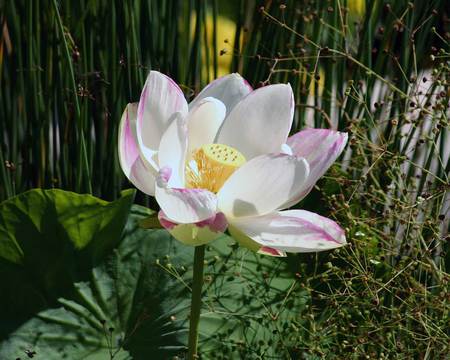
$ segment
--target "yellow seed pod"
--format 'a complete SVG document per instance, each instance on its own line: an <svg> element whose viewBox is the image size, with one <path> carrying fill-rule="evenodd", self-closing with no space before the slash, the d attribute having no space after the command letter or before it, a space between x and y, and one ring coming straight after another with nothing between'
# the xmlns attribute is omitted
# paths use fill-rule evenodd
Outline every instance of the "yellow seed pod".
<svg viewBox="0 0 450 360"><path fill-rule="evenodd" d="M206 189L212 192L217 193L232 173L245 163L246 159L239 151L229 146L222 144L208 144L195 151L192 156L192 160L186 165L186 186L190 188L201 188Z"/></svg>

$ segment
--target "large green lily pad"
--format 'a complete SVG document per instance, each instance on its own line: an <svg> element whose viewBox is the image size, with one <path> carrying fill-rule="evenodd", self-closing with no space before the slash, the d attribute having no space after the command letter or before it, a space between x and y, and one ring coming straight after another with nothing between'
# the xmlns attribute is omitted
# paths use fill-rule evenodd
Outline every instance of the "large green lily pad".
<svg viewBox="0 0 450 360"><path fill-rule="evenodd" d="M107 254L88 265L81 255L75 258L73 268L81 261L82 276L68 278L69 285L52 301L47 301L50 297L42 291L51 287L51 281L46 287L36 286L44 281L24 271L24 261L20 264L9 262L8 272L20 282L20 298L28 297L18 309L21 325L15 328L5 326L2 330L4 339L0 346L0 359L28 358L27 352L35 352L34 359L167 359L184 356L187 337L192 273L193 248L184 245L171 238L165 230L143 230L138 223L151 214L149 210L139 206L133 206L120 242ZM224 236L207 247L205 271L204 300L200 325L200 352L203 359L252 358L285 358L288 345L281 335L282 327L297 316L298 306L306 302L308 298L290 296L298 285L285 260L268 258L237 247L231 238ZM75 246L75 253L104 240L103 236L86 232L84 236L92 238L79 251ZM64 256L55 252L48 256L49 261L57 261ZM25 249L22 258L26 259L29 249Z"/></svg>

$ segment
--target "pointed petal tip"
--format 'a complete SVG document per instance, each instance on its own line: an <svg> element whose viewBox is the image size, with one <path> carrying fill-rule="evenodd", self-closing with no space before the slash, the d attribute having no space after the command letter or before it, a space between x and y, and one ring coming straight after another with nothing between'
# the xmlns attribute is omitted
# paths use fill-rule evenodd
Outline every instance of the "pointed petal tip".
<svg viewBox="0 0 450 360"><path fill-rule="evenodd" d="M247 86L248 90L253 91L253 88L247 80L240 74L236 72L229 75L233 76L236 79L241 81Z"/></svg>
<svg viewBox="0 0 450 360"><path fill-rule="evenodd" d="M148 75L142 90L137 111L137 116L136 129L138 144L141 152L146 160L151 164L151 156L152 152L157 151L162 136L170 122L173 113L180 112L184 117L187 113L188 107L182 91L173 79L157 71L151 70Z"/></svg>
<svg viewBox="0 0 450 360"><path fill-rule="evenodd" d="M253 91L253 89L241 75L237 73L231 73L218 78L209 83L192 101L189 105L189 109L195 106L198 102L206 97L211 96L223 102L226 107L227 112L230 112L234 107L240 101Z"/></svg>
<svg viewBox="0 0 450 360"><path fill-rule="evenodd" d="M199 100L197 104L193 107L191 111L194 111L203 105L207 103L213 103L217 108L217 110L222 111L223 111L225 115L226 109L226 107L224 103L220 100L214 97L210 96L209 96Z"/></svg>
<svg viewBox="0 0 450 360"><path fill-rule="evenodd" d="M327 129L317 129L311 128L302 130L288 138L286 143L291 147L294 156L304 157L308 162L310 166L310 175L308 181L304 184L304 188L300 191L288 202L281 208L287 208L297 203L307 195L313 187L315 183L319 180L342 153L347 143L348 137L348 133Z"/></svg>
<svg viewBox="0 0 450 360"><path fill-rule="evenodd" d="M273 248L267 246L263 246L256 252L259 254L266 255L274 257L287 257L287 254L283 251Z"/></svg>
<svg viewBox="0 0 450 360"><path fill-rule="evenodd" d="M275 84L261 87L247 94L229 113L217 135L217 142L234 147L240 150L248 160L259 155L277 152L282 144L286 142L292 125L295 107L291 85L283 84Z"/></svg>
<svg viewBox="0 0 450 360"><path fill-rule="evenodd" d="M213 143L219 129L225 118L227 109L225 104L217 98L210 96L198 100L195 104L190 107L190 111L187 117L188 135L188 153L190 154L195 150L206 144Z"/></svg>

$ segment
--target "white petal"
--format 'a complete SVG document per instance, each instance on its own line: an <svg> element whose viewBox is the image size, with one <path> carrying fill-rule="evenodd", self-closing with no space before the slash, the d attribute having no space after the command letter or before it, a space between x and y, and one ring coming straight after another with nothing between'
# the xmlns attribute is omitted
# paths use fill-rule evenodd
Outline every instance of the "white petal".
<svg viewBox="0 0 450 360"><path fill-rule="evenodd" d="M237 103L253 90L246 80L241 77L238 73L234 73L222 77L215 80L206 86L189 105L189 109L191 109L199 103L203 98L212 97L218 99L225 104L226 108L227 114L234 108Z"/></svg>
<svg viewBox="0 0 450 360"><path fill-rule="evenodd" d="M133 104L128 104L122 116L119 128L118 145L119 161L123 171L127 177L138 189L147 194L154 195L155 187L154 187L156 172L153 168L148 168L141 158L136 138L136 121L137 103Z"/></svg>
<svg viewBox="0 0 450 360"><path fill-rule="evenodd" d="M166 168L162 168L156 180L156 186L155 197L161 209L171 221L182 224L199 222L210 218L216 214L217 206L217 198L215 194L209 191L200 189L170 188L167 186L170 178L170 169Z"/></svg>
<svg viewBox="0 0 450 360"><path fill-rule="evenodd" d="M160 168L167 167L171 168L171 176L168 185L170 187L184 187L184 179L185 165L187 146L187 128L185 120L181 114L177 112L172 116L173 118L169 126L163 135L159 146L158 159Z"/></svg>
<svg viewBox="0 0 450 360"><path fill-rule="evenodd" d="M303 157L307 160L310 167L310 174L305 184L303 189L299 189L299 192L288 202L282 206L283 209L296 204L308 194L318 180L328 169L332 165L342 152L347 142L348 135L345 133L324 129L307 129L301 131L294 135L288 138L287 142L295 156Z"/></svg>
<svg viewBox="0 0 450 360"><path fill-rule="evenodd" d="M132 166L130 174L128 177L131 182L141 191L149 195L154 196L155 194L155 181L156 176L153 168L149 168L147 164L139 157Z"/></svg>
<svg viewBox="0 0 450 360"><path fill-rule="evenodd" d="M119 127L118 146L118 151L120 164L126 176L130 174L131 167L136 160L139 156L139 150L137 145L136 134L136 115L137 103L129 103L125 109L122 115Z"/></svg>
<svg viewBox="0 0 450 360"><path fill-rule="evenodd" d="M170 232L171 235L178 240L188 245L196 246L208 243L223 235L228 225L225 217L222 213L218 213L212 216L212 217L200 222L189 224L182 224L176 223L167 218L166 214L162 211L159 211L158 218L161 225Z"/></svg>
<svg viewBox="0 0 450 360"><path fill-rule="evenodd" d="M285 257L287 256L286 252L273 248L266 246L262 246L258 251L259 254L271 256L276 257Z"/></svg>
<svg viewBox="0 0 450 360"><path fill-rule="evenodd" d="M293 152L290 146L285 143L281 145L280 153L281 151L281 153L289 155L293 155Z"/></svg>
<svg viewBox="0 0 450 360"><path fill-rule="evenodd" d="M225 117L226 109L222 102L214 98L209 97L201 100L191 107L187 118L188 134L189 141L188 142L189 147L188 154L205 144L209 144L213 143L219 129Z"/></svg>
<svg viewBox="0 0 450 360"><path fill-rule="evenodd" d="M222 127L219 131L216 142L221 144L225 144L235 148L241 152L248 160L258 155L279 152L282 144L285 143L291 127L294 113L294 103L292 90L290 85L279 84L262 87L252 92L240 102L235 107L227 117Z"/></svg>
<svg viewBox="0 0 450 360"><path fill-rule="evenodd" d="M345 234L342 228L333 221L314 213L303 210L292 210L288 211L283 211L258 217L233 219L232 225L261 245L287 252L314 252L333 249L342 246L346 243Z"/></svg>
<svg viewBox="0 0 450 360"><path fill-rule="evenodd" d="M284 154L268 154L254 158L235 171L225 183L218 193L219 207L222 212L228 217L237 217L263 215L271 212L290 199L293 194L297 193L298 189L306 181L309 171L309 166L305 160L297 157Z"/></svg>
<svg viewBox="0 0 450 360"><path fill-rule="evenodd" d="M163 134L166 130L174 113L179 112L185 117L187 113L187 103L181 90L175 82L165 75L155 71L151 71L147 78L146 82L142 91L138 109L136 129L137 131L137 138L140 150L145 160L151 163L155 152L157 151Z"/></svg>

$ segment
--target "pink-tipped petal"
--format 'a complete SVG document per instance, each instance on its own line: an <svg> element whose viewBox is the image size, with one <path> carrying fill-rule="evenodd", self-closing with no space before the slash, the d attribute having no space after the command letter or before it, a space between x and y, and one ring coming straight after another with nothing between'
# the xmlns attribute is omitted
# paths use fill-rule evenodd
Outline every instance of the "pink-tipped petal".
<svg viewBox="0 0 450 360"><path fill-rule="evenodd" d="M211 97L208 97L198 101L194 106L191 106L187 119L189 146L188 154L192 154L191 153L205 144L209 144L213 143L219 129L225 117L226 109L224 105L221 101Z"/></svg>
<svg viewBox="0 0 450 360"><path fill-rule="evenodd" d="M174 238L188 245L196 246L208 243L214 240L223 234L228 225L224 215L222 213L218 213L207 219L200 222L189 224L182 224L171 221L162 210L157 214L161 225L169 231Z"/></svg>
<svg viewBox="0 0 450 360"><path fill-rule="evenodd" d="M234 172L221 188L217 195L220 209L228 217L239 217L263 215L274 211L291 198L292 194L296 194L298 190L306 180L309 172L309 168L307 162L303 159L283 154L270 154L256 157L246 163Z"/></svg>
<svg viewBox="0 0 450 360"><path fill-rule="evenodd" d="M281 251L277 249L271 248L266 246L262 246L258 252L260 254L267 255L275 257L285 257L288 255L283 251Z"/></svg>
<svg viewBox="0 0 450 360"><path fill-rule="evenodd" d="M303 210L290 210L269 214L264 216L234 219L231 221L231 225L262 246L271 248L287 252L315 252L337 248L346 244L345 232L333 221L314 213Z"/></svg>
<svg viewBox="0 0 450 360"><path fill-rule="evenodd" d="M187 149L187 129L186 122L182 115L178 112L174 114L173 113L171 122L169 126L162 136L158 153L159 165L162 169L167 167L171 169L170 180L167 185L170 187L184 187L184 182L185 164Z"/></svg>
<svg viewBox="0 0 450 360"><path fill-rule="evenodd" d="M209 191L201 189L169 188L168 184L170 183L170 173L166 168L162 168L156 179L156 185L155 196L158 203L168 219L172 221L180 224L197 223L212 217L216 214L217 206L217 198L215 194Z"/></svg>
<svg viewBox="0 0 450 360"><path fill-rule="evenodd" d="M228 145L237 149L245 156L247 160L262 154L275 153L280 152L281 145L286 142L287 137L291 128L294 113L293 96L292 87L288 84L278 84L262 87L252 92L239 102L226 118L219 132L215 142Z"/></svg>
<svg viewBox="0 0 450 360"><path fill-rule="evenodd" d="M217 79L213 81L205 87L189 105L189 110L193 109L199 102L208 97L212 97L220 100L225 105L227 114L235 107L238 102L242 100L245 96L253 90L246 80L242 78L239 74L233 73Z"/></svg>
<svg viewBox="0 0 450 360"><path fill-rule="evenodd" d="M140 190L145 193L153 196L155 193L155 181L156 171L152 168L147 166L141 158L136 138L136 120L137 104L128 104L122 116L119 128L118 145L119 161L122 169L127 178Z"/></svg>
<svg viewBox="0 0 450 360"><path fill-rule="evenodd" d="M179 112L184 117L186 116L188 109L187 103L181 90L175 82L167 76L156 71L151 71L148 76L141 94L138 108L136 129L139 148L146 161L151 163L153 155L158 149L163 134L167 129L174 113Z"/></svg>
<svg viewBox="0 0 450 360"><path fill-rule="evenodd" d="M297 203L307 195L321 176L322 176L341 154L347 142L348 137L347 133L338 132L333 130L321 129L305 129L288 138L287 145L291 148L294 155L300 157L304 158L308 161L310 168L310 174L303 188L288 202L281 207L286 208Z"/></svg>
<svg viewBox="0 0 450 360"><path fill-rule="evenodd" d="M201 228L203 227L207 227L212 231L216 232L220 232L222 233L227 229L228 223L224 214L220 212L215 214L216 215L212 217L197 223L195 225Z"/></svg>

